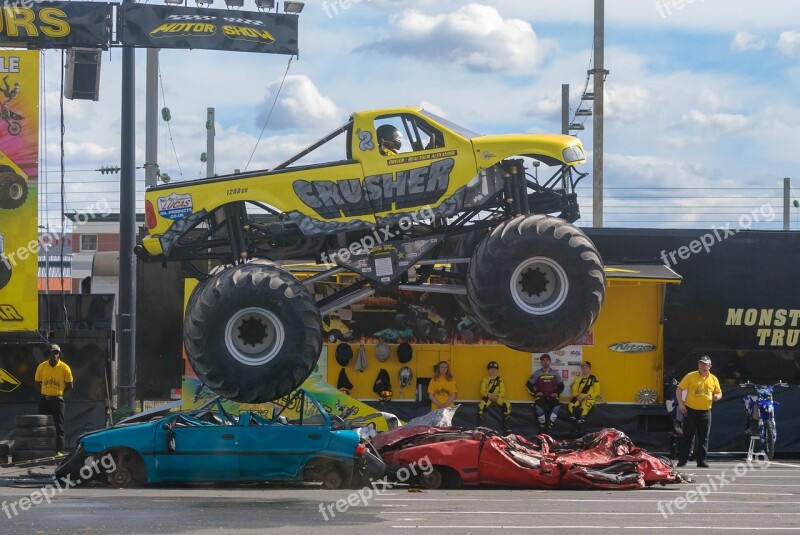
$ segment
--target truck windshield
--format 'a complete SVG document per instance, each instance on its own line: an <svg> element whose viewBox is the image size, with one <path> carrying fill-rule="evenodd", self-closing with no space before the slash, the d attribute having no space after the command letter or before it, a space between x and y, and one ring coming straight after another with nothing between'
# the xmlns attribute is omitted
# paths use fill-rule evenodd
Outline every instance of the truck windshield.
<svg viewBox="0 0 800 535"><path fill-rule="evenodd" d="M456 133L468 139L471 139L475 137L479 137L483 134L479 134L430 112L426 110L421 110L421 114L446 127Z"/></svg>

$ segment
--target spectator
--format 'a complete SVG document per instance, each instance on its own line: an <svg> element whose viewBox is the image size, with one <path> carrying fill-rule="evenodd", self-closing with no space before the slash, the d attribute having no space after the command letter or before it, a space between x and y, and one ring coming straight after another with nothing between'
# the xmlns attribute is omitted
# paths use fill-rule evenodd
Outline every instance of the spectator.
<svg viewBox="0 0 800 535"><path fill-rule="evenodd" d="M572 426L571 434L572 438L576 438L583 433L583 425L589 413L600 394L600 385L599 380L595 376L591 374L591 363L588 361L584 361L581 366L581 374L574 381L571 387L572 393L572 397L567 407L568 412Z"/></svg>
<svg viewBox="0 0 800 535"><path fill-rule="evenodd" d="M41 394L38 410L39 414L52 416L56 432L56 454L60 455L65 453L65 434L64 430L65 412L65 403L63 395L73 387L73 377L70 367L61 360L62 352L60 346L52 344L49 351L49 360L41 363L35 373L35 380L39 385Z"/></svg>
<svg viewBox="0 0 800 535"><path fill-rule="evenodd" d="M427 389L431 403L432 410L446 408L452 406L456 396L457 390L456 382L449 369L449 362L442 361L438 363L434 377L430 382Z"/></svg>
<svg viewBox="0 0 800 535"><path fill-rule="evenodd" d="M493 403L501 407L503 412L502 421L502 429L504 434L510 433L508 424L510 419L511 407L510 403L505 398L505 389L503 379L498 376L499 365L496 361L492 361L487 364L488 375L482 379L480 390L482 398L478 405L478 425L483 427L484 421L484 411Z"/></svg>
<svg viewBox="0 0 800 535"><path fill-rule="evenodd" d="M535 371L526 384L527 391L535 398L535 408L538 421L539 433L550 431L555 423L560 405L559 396L564 388L564 383L559 373L550 367L551 358L548 354L544 354L540 357L541 369Z"/></svg>

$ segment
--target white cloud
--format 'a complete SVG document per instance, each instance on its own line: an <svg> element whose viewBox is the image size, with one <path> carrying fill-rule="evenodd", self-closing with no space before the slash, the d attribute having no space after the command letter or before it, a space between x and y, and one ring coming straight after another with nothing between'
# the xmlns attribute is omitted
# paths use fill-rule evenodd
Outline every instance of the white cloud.
<svg viewBox="0 0 800 535"><path fill-rule="evenodd" d="M800 58L800 32L796 31L788 31L781 33L777 42L777 47L780 52L789 57L796 58Z"/></svg>
<svg viewBox="0 0 800 535"><path fill-rule="evenodd" d="M717 128L730 132L744 130L748 125L748 118L742 114L716 113L709 114L696 110L692 110L683 116L683 122L702 127Z"/></svg>
<svg viewBox="0 0 800 535"><path fill-rule="evenodd" d="M318 130L328 128L344 121L344 113L330 98L323 96L310 78L304 75L288 75L277 101L267 128L276 130L313 128ZM267 93L258 106L258 110L254 124L260 131L273 104L276 92L280 86L280 81L270 83L267 87Z"/></svg>
<svg viewBox="0 0 800 535"><path fill-rule="evenodd" d="M737 52L740 52L750 50L760 50L764 49L767 43L766 39L760 37L743 31L738 31L735 35L731 43L731 49Z"/></svg>
<svg viewBox="0 0 800 535"><path fill-rule="evenodd" d="M608 120L615 120L624 123L630 123L638 121L644 118L648 113L648 106L650 102L650 97L649 93L645 88L637 86L617 85L609 85L605 91L605 107L604 112Z"/></svg>
<svg viewBox="0 0 800 535"><path fill-rule="evenodd" d="M409 9L391 17L391 26L389 36L374 42L363 45L358 49L443 63L459 65L473 72L489 72L515 75L528 74L534 71L544 58L548 45L540 40L529 23L521 19L503 18L496 8L472 3L446 14L429 15L415 9Z"/></svg>

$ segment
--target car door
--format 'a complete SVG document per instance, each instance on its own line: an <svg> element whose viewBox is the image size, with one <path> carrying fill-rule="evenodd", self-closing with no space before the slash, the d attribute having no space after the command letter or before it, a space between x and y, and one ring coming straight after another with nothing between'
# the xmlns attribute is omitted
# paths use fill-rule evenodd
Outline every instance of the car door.
<svg viewBox="0 0 800 535"><path fill-rule="evenodd" d="M475 162L470 142L434 121L411 110L386 111L380 115L364 114L356 117L355 127L360 139L370 135L369 142L354 145L353 151L354 157L362 162L365 176L364 184L379 225L388 213L413 213L425 209L429 210L437 206L468 181L454 179L454 174L466 169L470 179L475 173ZM385 150L378 130L388 127L396 131L400 139L400 148Z"/></svg>
<svg viewBox="0 0 800 535"><path fill-rule="evenodd" d="M239 479L239 433L240 429L237 425L214 423L183 415L177 415L166 420L157 427L154 446L156 476L163 481L217 481Z"/></svg>
<svg viewBox="0 0 800 535"><path fill-rule="evenodd" d="M254 480L301 480L303 475L302 471L307 461L326 450L330 439L330 419L316 401L303 394L296 406L298 411L284 423L276 421L265 425L252 418L245 418L241 423L241 442L242 452L239 462L239 471L243 479Z"/></svg>

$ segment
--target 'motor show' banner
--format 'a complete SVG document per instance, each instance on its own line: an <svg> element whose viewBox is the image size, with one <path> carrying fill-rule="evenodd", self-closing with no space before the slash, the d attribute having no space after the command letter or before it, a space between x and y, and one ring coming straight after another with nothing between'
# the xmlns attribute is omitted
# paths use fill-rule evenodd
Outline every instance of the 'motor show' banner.
<svg viewBox="0 0 800 535"><path fill-rule="evenodd" d="M5 2L0 11L0 40L5 45L12 43L20 43L32 48L64 48L76 46L107 49L110 38L110 18L111 8L109 3L81 2L42 2L30 0L17 2Z"/></svg>
<svg viewBox="0 0 800 535"><path fill-rule="evenodd" d="M0 50L0 153L0 332L35 331L38 327L38 254L37 210L38 154L39 51Z"/></svg>
<svg viewBox="0 0 800 535"><path fill-rule="evenodd" d="M122 45L149 48L205 49L298 55L298 15L278 14L152 5L140 3L126 3L121 6Z"/></svg>

